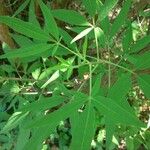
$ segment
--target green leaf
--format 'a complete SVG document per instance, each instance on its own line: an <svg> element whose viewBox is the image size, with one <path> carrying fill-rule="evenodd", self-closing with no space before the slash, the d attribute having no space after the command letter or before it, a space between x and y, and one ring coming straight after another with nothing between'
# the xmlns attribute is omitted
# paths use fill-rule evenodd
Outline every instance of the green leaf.
<svg viewBox="0 0 150 150"><path fill-rule="evenodd" d="M35 7L35 0L31 0L29 7L28 16L28 21L33 24L40 28L40 25L37 19L37 17L35 11L36 7L35 9L36 5Z"/></svg>
<svg viewBox="0 0 150 150"><path fill-rule="evenodd" d="M96 35L100 45L103 47L106 47L106 37L102 29L98 27L94 28L94 31Z"/></svg>
<svg viewBox="0 0 150 150"><path fill-rule="evenodd" d="M41 89L45 88L47 85L54 81L58 78L59 78L60 74L59 76L59 70L58 70L56 71L52 74L52 75L41 87Z"/></svg>
<svg viewBox="0 0 150 150"><path fill-rule="evenodd" d="M28 38L22 35L17 34L13 34L12 37L15 41L20 47L25 47L29 45L32 45L33 43L33 41L32 41Z"/></svg>
<svg viewBox="0 0 150 150"><path fill-rule="evenodd" d="M41 150L41 148L43 144L42 144L45 139L52 133L53 133L56 128L56 126L59 124L56 122L52 122L46 126L38 128L35 127L32 133L32 137L30 138L28 142L23 149L24 150L28 150L26 149L30 150L34 150L33 149L37 150ZM65 91L63 86L63 89L60 90L63 91L65 94L66 92L65 93L66 88ZM59 88L63 85L61 84L57 86L59 87ZM79 96L83 98L84 97L79 94ZM71 93L73 96L72 92ZM78 98L80 97L75 97ZM66 111L67 113L67 110Z"/></svg>
<svg viewBox="0 0 150 150"><path fill-rule="evenodd" d="M132 44L130 48L130 52L132 53L139 52L137 51L141 50L147 46L150 42L150 35L147 35L137 41L135 42L137 43Z"/></svg>
<svg viewBox="0 0 150 150"><path fill-rule="evenodd" d="M126 96L131 88L132 84L131 86L131 74L124 74L120 77L119 77L115 84L110 88L108 93L108 97L115 100L115 102L121 105L126 108L126 106L128 103L126 99Z"/></svg>
<svg viewBox="0 0 150 150"><path fill-rule="evenodd" d="M109 90L108 92L108 96L106 96L112 99L119 105L125 109L128 109L132 114L133 112L133 111L128 102L127 101L126 96L129 91L131 87L131 75L129 74L123 74ZM110 145L111 144L114 131L114 126L115 126L111 121L107 115L106 117L106 144L107 150Z"/></svg>
<svg viewBox="0 0 150 150"><path fill-rule="evenodd" d="M66 43L68 47L74 50L75 50L77 46L76 43L74 43L70 44L72 40L72 37L64 30L60 28L59 30L62 37L62 39L65 43L65 45Z"/></svg>
<svg viewBox="0 0 150 150"><path fill-rule="evenodd" d="M101 113L109 119L109 122L112 122L112 124L118 124L129 125L139 127L145 127L144 123L143 123L140 121L138 119L135 115L134 112L132 114L130 109L126 107L126 108L121 105L120 105L116 102L115 101L115 100L109 98L98 96L94 98L93 97L92 101L95 106L100 112Z"/></svg>
<svg viewBox="0 0 150 150"><path fill-rule="evenodd" d="M86 19L81 14L77 12L72 10L58 9L57 10L53 10L52 12L53 16L59 20L63 21L72 25L75 25L88 26L91 24L89 23L88 23Z"/></svg>
<svg viewBox="0 0 150 150"><path fill-rule="evenodd" d="M125 32L124 33L123 39L122 42L123 49L125 53L128 52L130 46L132 41L133 41L132 32L132 28L131 23L128 23L128 26Z"/></svg>
<svg viewBox="0 0 150 150"><path fill-rule="evenodd" d="M5 133L8 132L8 131L13 129L14 128L18 125L19 125L20 122L27 116L29 112L24 113L20 112L15 112L9 119L8 121L2 130L1 133Z"/></svg>
<svg viewBox="0 0 150 150"><path fill-rule="evenodd" d="M139 76L138 77L138 82L140 87L143 91L146 97L149 98L150 98L150 75L141 75Z"/></svg>
<svg viewBox="0 0 150 150"><path fill-rule="evenodd" d="M109 36L110 30L110 22L108 17L107 17L101 21L100 24L102 25L100 25L102 29L107 36Z"/></svg>
<svg viewBox="0 0 150 150"><path fill-rule="evenodd" d="M42 1L43 0L40 0L39 3L41 9L44 17L45 22L45 26L46 30L47 31L51 34L58 40L59 38L59 33L57 25L55 21L51 12L50 8L47 7Z"/></svg>
<svg viewBox="0 0 150 150"><path fill-rule="evenodd" d="M63 69L67 67L59 65L58 65L54 65L56 66L50 67L44 70L41 74L39 78L39 80L42 80L47 77L50 76L50 75L53 71Z"/></svg>
<svg viewBox="0 0 150 150"><path fill-rule="evenodd" d="M88 28L79 33L71 42L71 44L85 36L94 29L92 28L94 27L89 27L91 28Z"/></svg>
<svg viewBox="0 0 150 150"><path fill-rule="evenodd" d="M140 16L147 17L147 18L150 17L150 13L149 8L146 12L145 10L140 11Z"/></svg>
<svg viewBox="0 0 150 150"><path fill-rule="evenodd" d="M85 59L86 57L86 56L88 48L88 37L86 35L85 38L83 45L83 55Z"/></svg>
<svg viewBox="0 0 150 150"><path fill-rule="evenodd" d="M110 149L109 148L112 142L114 131L115 133L115 124L112 124L111 120L109 118L105 117L105 123L106 137L106 149Z"/></svg>
<svg viewBox="0 0 150 150"><path fill-rule="evenodd" d="M48 50L53 46L49 44L33 44L33 45L26 47L20 48L13 51L7 52L7 53L0 56L0 59L7 58L25 58L31 56L39 55L39 58L43 52L44 53L47 49Z"/></svg>
<svg viewBox="0 0 150 150"><path fill-rule="evenodd" d="M74 113L74 114L71 118L71 126L72 136L72 140L70 148L70 150L76 150L77 148L81 150L90 150L91 148L91 144L93 137L94 139L95 129L95 112L93 106L89 103L83 111L84 112L78 112Z"/></svg>
<svg viewBox="0 0 150 150"><path fill-rule="evenodd" d="M117 4L118 0L105 0L105 2L103 6L101 6L99 14L99 20L102 21L108 14L113 8L116 4Z"/></svg>
<svg viewBox="0 0 150 150"><path fill-rule="evenodd" d="M93 97L97 95L99 95L101 89L100 88L101 81L102 75L103 74L99 74L95 77L97 78L93 81L95 81L92 88L92 95Z"/></svg>
<svg viewBox="0 0 150 150"><path fill-rule="evenodd" d="M124 4L122 9L121 10L121 11L115 20L111 28L110 37L111 38L117 33L125 22L127 17L127 15L129 11L131 4L131 0L126 0Z"/></svg>
<svg viewBox="0 0 150 150"><path fill-rule="evenodd" d="M58 105L62 103L63 103L63 102L66 98L62 96L58 96L48 97L49 98L45 97L42 96L39 100L26 105L21 107L19 110L19 111L26 112L30 111L32 112L45 111L43 110L49 109Z"/></svg>
<svg viewBox="0 0 150 150"><path fill-rule="evenodd" d="M150 52L148 52L150 51L146 52L143 54L138 55L134 55L133 58L136 58L134 59L137 61L133 62L135 66L136 69L148 69L150 66L150 58L149 60L150 56Z"/></svg>
<svg viewBox="0 0 150 150"><path fill-rule="evenodd" d="M30 0L25 0L19 7L15 12L13 15L14 18L16 16L25 9L28 4L29 4Z"/></svg>
<svg viewBox="0 0 150 150"><path fill-rule="evenodd" d="M51 125L56 127L60 121L65 119L68 118L80 108L87 99L88 98L84 95L79 93L75 93L77 94L71 99L71 101L66 104L59 109L52 113L42 117L43 118L39 118L35 119L31 124L30 122L28 126L27 124L27 128L40 127L42 127L50 125L51 122Z"/></svg>
<svg viewBox="0 0 150 150"><path fill-rule="evenodd" d="M19 131L19 132L16 144L15 149L16 150L22 150L25 145L28 141L30 137L30 130L25 130L21 127L23 126L20 126Z"/></svg>
<svg viewBox="0 0 150 150"><path fill-rule="evenodd" d="M37 39L43 41L47 41L49 40L49 36L43 31L38 27L31 23L23 21L19 19L7 16L0 16L0 23L3 23L7 25L11 28L17 32L32 38L35 39Z"/></svg>
<svg viewBox="0 0 150 150"><path fill-rule="evenodd" d="M96 11L97 3L96 5L96 0L82 0L84 5L85 5L86 8L89 14L93 17L95 15Z"/></svg>
<svg viewBox="0 0 150 150"><path fill-rule="evenodd" d="M43 141L55 130L55 127L53 126L54 127L50 126L44 126L46 127L37 128L33 130L35 132L32 132L32 136L29 140L28 138L28 141L25 146L24 146L22 150L42 150Z"/></svg>

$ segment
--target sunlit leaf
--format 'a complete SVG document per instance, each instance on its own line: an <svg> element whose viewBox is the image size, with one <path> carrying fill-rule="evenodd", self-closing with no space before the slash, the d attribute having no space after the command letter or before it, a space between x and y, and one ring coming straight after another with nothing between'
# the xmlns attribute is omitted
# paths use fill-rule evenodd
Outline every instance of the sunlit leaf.
<svg viewBox="0 0 150 150"><path fill-rule="evenodd" d="M59 70L57 70L57 71L53 73L51 77L41 86L42 89L46 87L47 85L56 80L59 76Z"/></svg>
<svg viewBox="0 0 150 150"><path fill-rule="evenodd" d="M71 44L85 36L94 29L92 28L94 27L89 27L91 28L88 28L79 33L71 42Z"/></svg>
<svg viewBox="0 0 150 150"><path fill-rule="evenodd" d="M99 46L100 45L104 47L106 46L106 37L102 29L98 27L94 28L94 31L96 35L99 42Z"/></svg>

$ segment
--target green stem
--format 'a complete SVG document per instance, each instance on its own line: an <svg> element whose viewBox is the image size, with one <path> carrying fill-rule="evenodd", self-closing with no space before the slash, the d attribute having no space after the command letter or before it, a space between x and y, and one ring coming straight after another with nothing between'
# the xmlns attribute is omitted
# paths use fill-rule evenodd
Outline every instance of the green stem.
<svg viewBox="0 0 150 150"><path fill-rule="evenodd" d="M77 53L71 50L71 49L60 43L58 43L58 45L64 48L70 52L78 57L83 60L85 60L83 56L82 58L82 55L80 55Z"/></svg>
<svg viewBox="0 0 150 150"><path fill-rule="evenodd" d="M109 57L108 55L109 59L108 70L108 88L110 88L111 84L111 67L110 62L111 62L110 49L108 41L108 38L107 40L107 49L108 53Z"/></svg>
<svg viewBox="0 0 150 150"><path fill-rule="evenodd" d="M89 80L89 86L90 84L89 89L89 95L91 98L92 92L92 65L93 64L89 63L89 73L90 71L89 76L90 79Z"/></svg>
<svg viewBox="0 0 150 150"><path fill-rule="evenodd" d="M97 58L98 61L100 58L100 56L99 53L100 55L99 50L98 39L97 38L96 31L95 20L93 19L94 32L95 40L96 44L96 48Z"/></svg>

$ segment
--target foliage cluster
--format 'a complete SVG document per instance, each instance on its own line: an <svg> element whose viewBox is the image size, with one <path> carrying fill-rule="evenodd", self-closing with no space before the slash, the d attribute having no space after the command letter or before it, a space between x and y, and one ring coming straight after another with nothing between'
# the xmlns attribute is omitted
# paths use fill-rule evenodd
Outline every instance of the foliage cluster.
<svg viewBox="0 0 150 150"><path fill-rule="evenodd" d="M11 16L0 16L0 23L8 26L11 30L10 36L14 42L15 48L10 47L8 43L3 42L0 58L0 143L0 149L31 150L44 150L53 148L63 150L67 149L72 150L85 150L96 149L101 150L122 149L135 150L141 148L146 149L150 149L150 136L149 127L150 125L148 113L148 100L150 97L150 77L149 73L150 61L150 31L149 26L150 6L148 3L143 9L138 12L136 18L132 16L132 11L135 1L129 0L83 0L74 2L74 7L69 9L63 8L54 9L48 5L53 2L38 0L25 0ZM23 17L21 15L24 10L28 15ZM40 10L38 16L36 10L37 6ZM61 3L57 0L56 3Z"/></svg>

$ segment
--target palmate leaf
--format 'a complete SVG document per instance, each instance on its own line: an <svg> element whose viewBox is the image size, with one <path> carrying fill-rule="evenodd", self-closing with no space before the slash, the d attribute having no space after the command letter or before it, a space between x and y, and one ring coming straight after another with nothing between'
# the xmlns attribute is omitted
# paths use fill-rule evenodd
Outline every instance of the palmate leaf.
<svg viewBox="0 0 150 150"><path fill-rule="evenodd" d="M71 126L72 136L72 140L70 148L70 150L76 150L77 148L81 150L90 150L92 140L94 136L95 132L95 111L93 107L90 102L89 102L84 111L82 112L77 112L72 115L71 120Z"/></svg>
<svg viewBox="0 0 150 150"><path fill-rule="evenodd" d="M60 121L70 117L70 115L77 111L83 104L87 99L87 96L83 94L77 92L75 96L74 95L70 102L64 105L64 106L52 113L42 117L43 118L37 119L36 117L35 121L34 121L28 125L28 128L39 127L41 127L49 125L51 121L52 125L53 125L57 126Z"/></svg>
<svg viewBox="0 0 150 150"><path fill-rule="evenodd" d="M49 37L48 34L47 34L42 30L38 27L31 23L23 21L19 19L7 16L0 16L0 23L4 23L5 24L17 32L22 34L28 37L30 37L34 39L37 39L41 41L49 41Z"/></svg>
<svg viewBox="0 0 150 150"><path fill-rule="evenodd" d="M112 140L112 136L114 132L113 128L118 124L124 125L128 125L138 127L136 128L147 127L142 122L138 120L134 113L128 105L127 104L125 108L123 105L125 104L118 104L118 102L113 99L108 98L99 96L94 96L92 100L93 105L99 110L99 112L105 116L106 134L107 137L105 138L107 139L106 143L106 147L108 150ZM119 92L121 90L118 90L118 94Z"/></svg>
<svg viewBox="0 0 150 150"><path fill-rule="evenodd" d="M140 87L144 93L147 98L150 98L150 75L142 75L138 76L138 83Z"/></svg>
<svg viewBox="0 0 150 150"><path fill-rule="evenodd" d="M92 101L95 106L102 114L108 118L109 118L109 122L112 122L112 124L118 124L129 125L137 127L145 127L144 123L143 123L140 121L138 119L135 115L134 112L132 114L130 108L126 107L126 108L123 107L112 99L104 97L99 96L92 98ZM107 122L106 123L107 125Z"/></svg>
<svg viewBox="0 0 150 150"><path fill-rule="evenodd" d="M127 0L127 2L126 0L119 14L115 20L111 28L110 37L111 38L116 34L125 22L126 21L127 15L129 11L131 4L131 0Z"/></svg>
<svg viewBox="0 0 150 150"><path fill-rule="evenodd" d="M89 26L91 24L87 22L86 18L79 13L73 10L58 9L55 10L53 10L52 13L55 18L59 20L63 21L72 25Z"/></svg>
<svg viewBox="0 0 150 150"><path fill-rule="evenodd" d="M118 0L105 0L105 2L103 6L101 6L99 14L99 20L102 21L108 14L113 8L116 4L117 4Z"/></svg>
<svg viewBox="0 0 150 150"><path fill-rule="evenodd" d="M94 16L96 12L96 6L97 8L96 0L82 0L84 5L85 5L86 8L88 13L92 16Z"/></svg>
<svg viewBox="0 0 150 150"><path fill-rule="evenodd" d="M36 57L34 56L39 55L39 58L47 49L48 51L51 47L52 49L52 45L48 44L32 44L32 45L17 49L13 51L8 52L0 56L0 59L7 58L9 59L14 58L24 58L32 56Z"/></svg>
<svg viewBox="0 0 150 150"><path fill-rule="evenodd" d="M59 33L57 25L55 21L51 12L50 8L47 7L42 1L43 0L40 0L39 3L41 9L44 17L45 22L45 26L46 30L47 31L51 34L58 40L59 38Z"/></svg>
<svg viewBox="0 0 150 150"><path fill-rule="evenodd" d="M79 108L83 105L86 100L87 102L88 97L82 93L76 92L76 94L72 97L71 101L63 106L59 109L54 112L47 115L39 119L34 120L25 126L25 128L34 128L34 130L36 130L29 141L26 145L23 150L29 149L27 150L39 149L38 147L39 143L42 144L43 140L49 136L56 128L60 121L64 120L70 117L75 113L76 113Z"/></svg>

